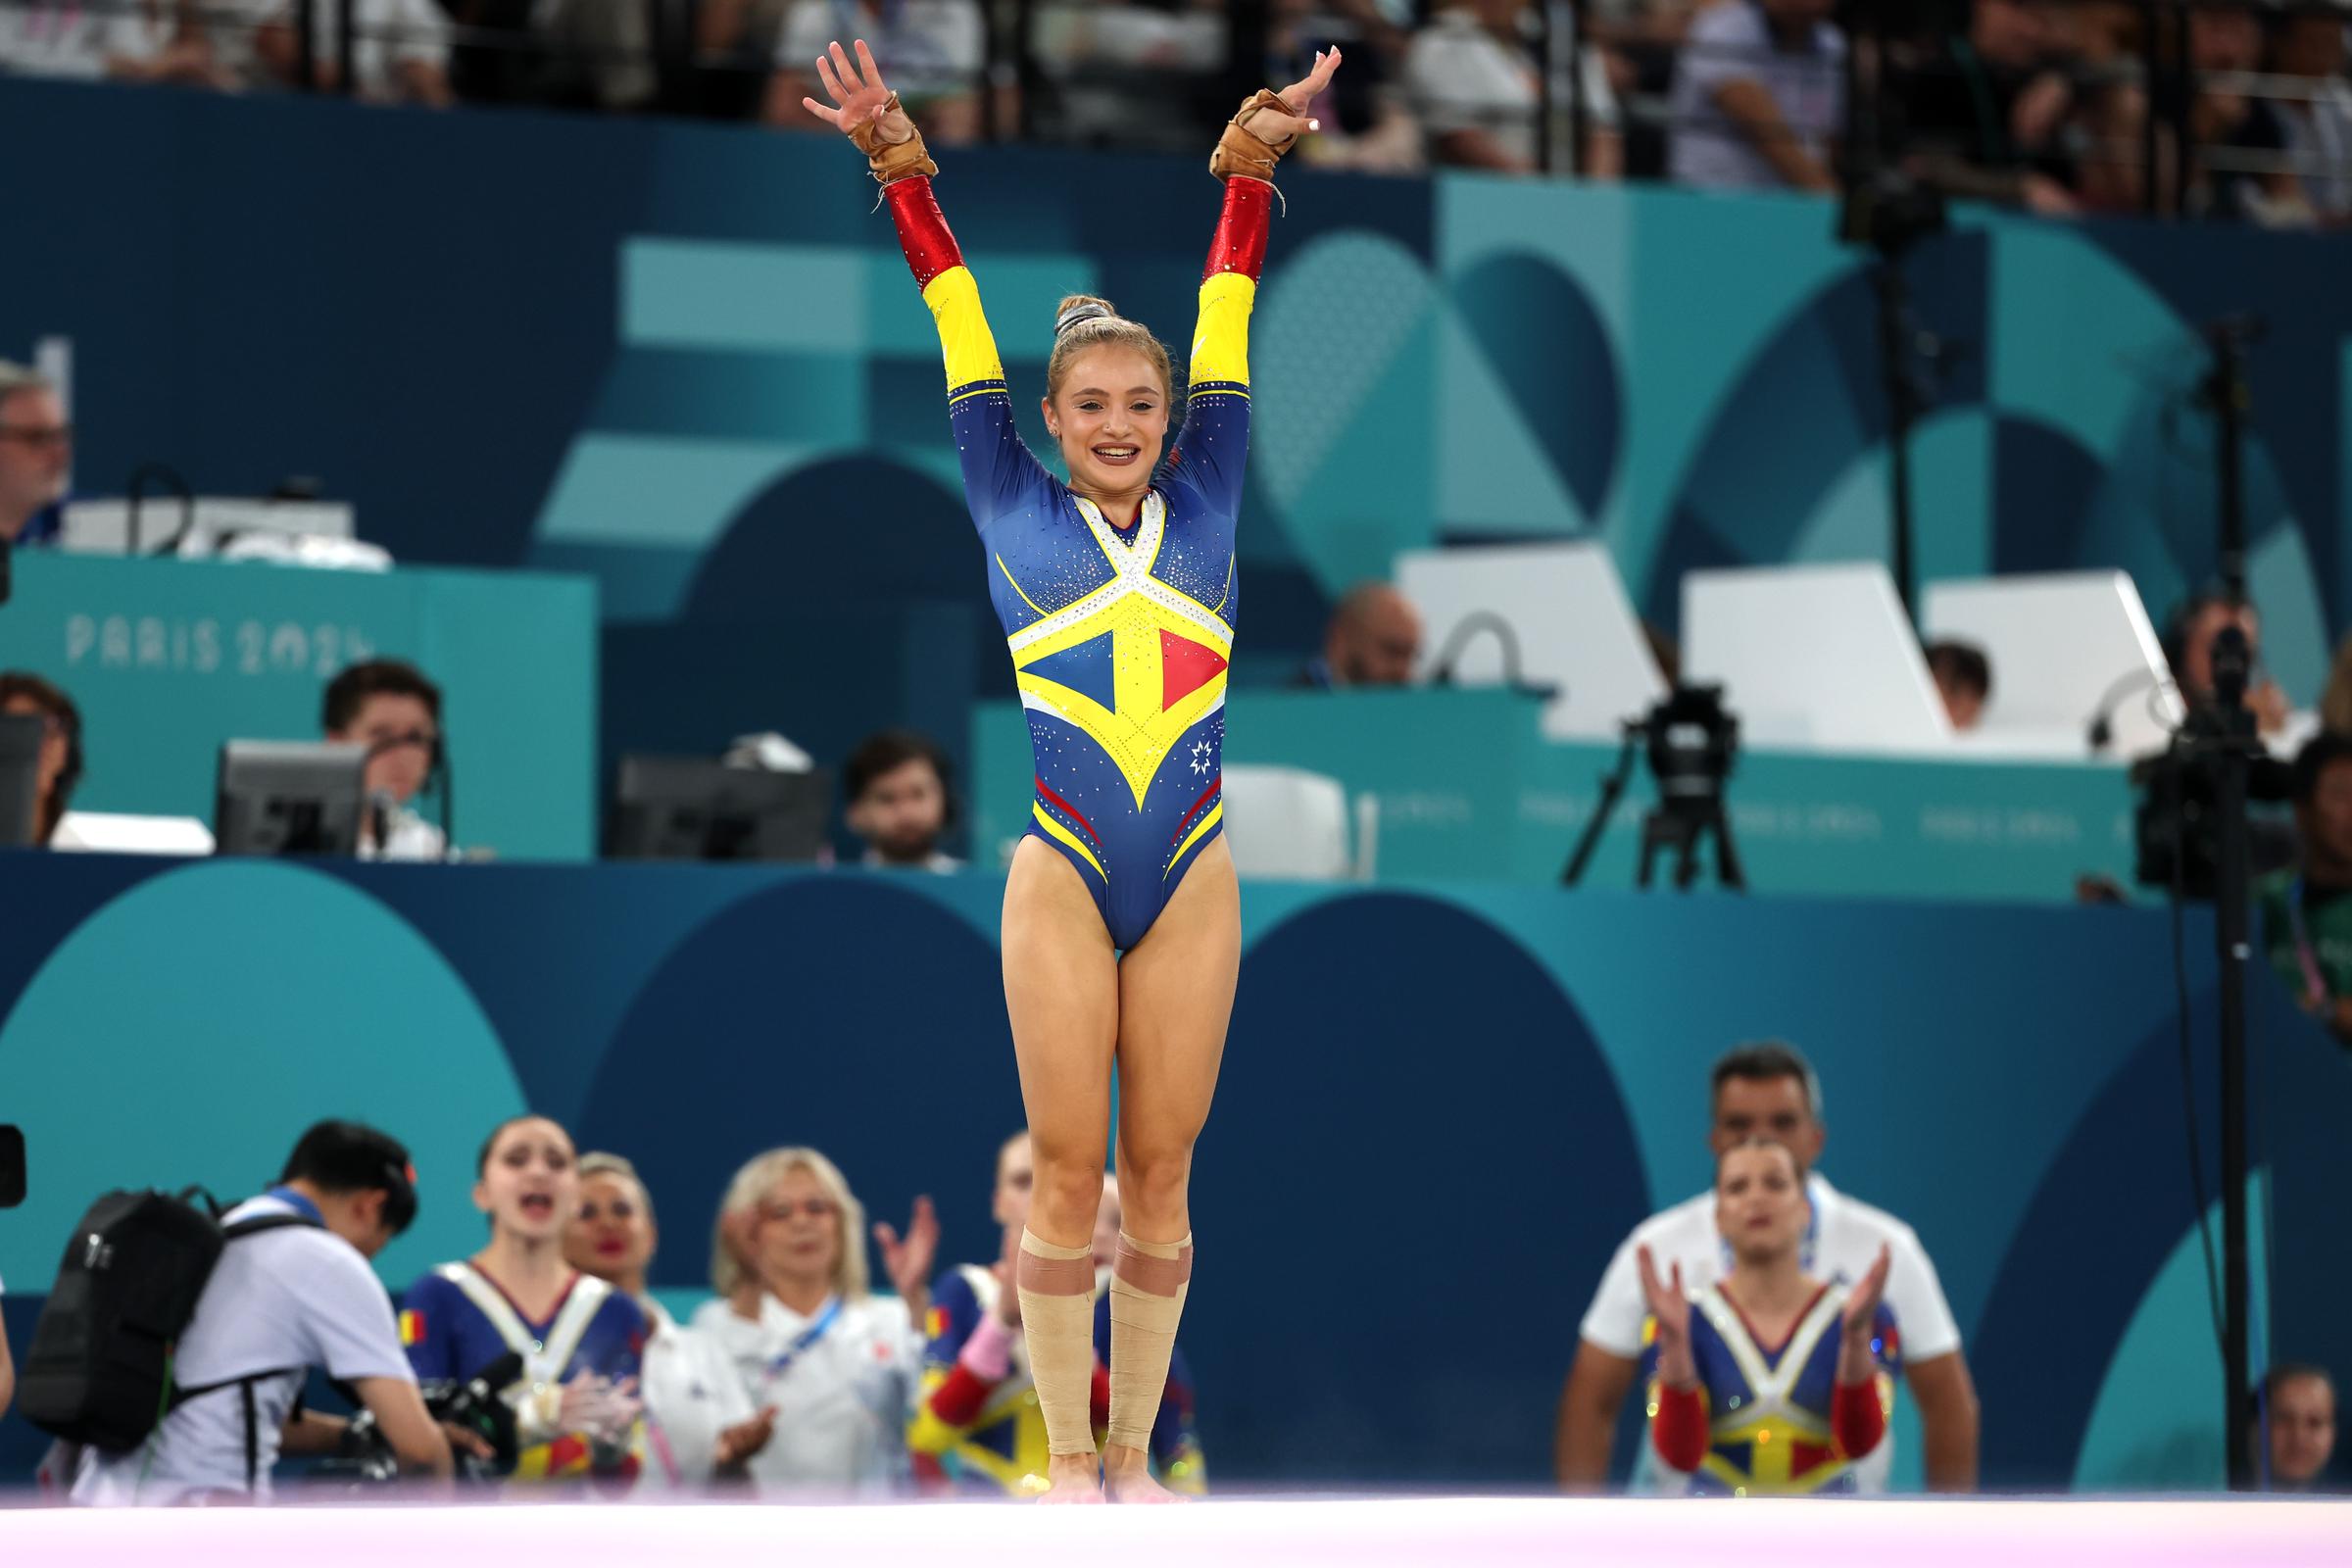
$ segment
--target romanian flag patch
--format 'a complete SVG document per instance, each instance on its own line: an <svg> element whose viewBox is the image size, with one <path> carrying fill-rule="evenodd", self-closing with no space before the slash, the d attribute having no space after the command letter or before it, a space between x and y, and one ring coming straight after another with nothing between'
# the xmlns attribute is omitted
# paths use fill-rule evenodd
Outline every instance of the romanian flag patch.
<svg viewBox="0 0 2352 1568"><path fill-rule="evenodd" d="M412 1348L423 1342L426 1333L424 1315L417 1310L402 1310L399 1315L398 1324L402 1347Z"/></svg>

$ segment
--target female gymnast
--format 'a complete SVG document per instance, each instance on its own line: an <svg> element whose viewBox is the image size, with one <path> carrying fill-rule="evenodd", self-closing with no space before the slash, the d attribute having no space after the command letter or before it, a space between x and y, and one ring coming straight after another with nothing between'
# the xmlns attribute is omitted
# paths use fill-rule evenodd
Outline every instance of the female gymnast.
<svg viewBox="0 0 2352 1568"><path fill-rule="evenodd" d="M1730 1148L1720 1156L1717 1178L1718 1224L1734 1261L1724 1280L1693 1298L1684 1293L1679 1262L1662 1282L1647 1247L1637 1254L1654 1327L1651 1434L1658 1454L1670 1468L1686 1474L1692 1494L1815 1494L1855 1490L1850 1462L1871 1452L1883 1436L1900 1357L1892 1313L1881 1303L1890 1259L1885 1248L1861 1281L1850 1285L1808 1278L1799 1261L1810 1209L1793 1154L1783 1145L1757 1138Z"/></svg>
<svg viewBox="0 0 2352 1568"><path fill-rule="evenodd" d="M641 1309L627 1296L568 1265L563 1251L564 1227L578 1205L578 1180L573 1144L560 1124L527 1114L494 1128L479 1154L474 1200L491 1221L490 1242L469 1259L442 1265L416 1282L401 1299L400 1328L412 1366L423 1382L471 1379L511 1350L522 1357L524 1374L503 1395L515 1413L518 1455L512 1476L527 1481L591 1477L610 1489L632 1483L640 1471L641 1402L636 1392L647 1324Z"/></svg>
<svg viewBox="0 0 2352 1568"><path fill-rule="evenodd" d="M1102 299L1072 295L1059 306L1041 412L1067 466L1067 483L1047 472L1019 438L1006 380L976 288L930 188L936 166L860 40L855 62L837 41L815 69L832 105L802 103L865 153L942 340L950 411L971 514L1030 721L1036 785L1031 824L1010 866L1001 932L1005 989L1037 1173L1016 1279L1024 1336L1051 1449L1047 1502L1172 1500L1149 1473L1148 1450L1193 1263L1188 1173L1217 1076L1238 975L1241 925L1235 870L1220 833L1222 710L1235 615L1234 546L1250 420L1246 340L1279 158L1313 124L1305 112L1341 63L1335 48L1289 89L1252 94L1225 129L1209 164L1225 194L1199 298L1183 425L1167 446L1174 390L1167 349ZM1089 1420L1094 1277L1090 1244L1102 1177L1114 1059L1120 1086L1116 1160L1128 1208L1111 1279L1112 1411L1099 1461Z"/></svg>

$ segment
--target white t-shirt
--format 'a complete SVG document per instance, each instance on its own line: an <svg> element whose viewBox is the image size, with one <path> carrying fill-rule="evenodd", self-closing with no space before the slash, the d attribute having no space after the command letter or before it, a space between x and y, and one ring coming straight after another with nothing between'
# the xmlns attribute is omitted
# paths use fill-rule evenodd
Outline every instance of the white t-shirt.
<svg viewBox="0 0 2352 1568"><path fill-rule="evenodd" d="M773 1440L749 1464L750 1475L762 1491L885 1491L907 1475L904 1434L913 1412L924 1342L900 1299L873 1298L844 1302L823 1333L791 1353L831 1306L806 1318L767 1295L759 1323L739 1318L725 1300L707 1301L696 1313L692 1324L719 1346L753 1409L773 1405L779 1410Z"/></svg>
<svg viewBox="0 0 2352 1568"><path fill-rule="evenodd" d="M88 79L105 76L109 60L152 61L170 46L178 24L171 8L129 0L122 5L94 4L79 0L24 0L0 7L0 74Z"/></svg>
<svg viewBox="0 0 2352 1568"><path fill-rule="evenodd" d="M1842 128L1845 41L1841 32L1827 21L1816 25L1806 50L1787 53L1777 47L1760 8L1751 0L1724 0L1697 13L1677 62L1670 97L1672 123L1669 172L1676 182L1701 187L1746 189L1783 187L1786 181L1715 101L1717 89L1736 79L1762 83L1799 147L1826 166L1832 141Z"/></svg>
<svg viewBox="0 0 2352 1568"><path fill-rule="evenodd" d="M364 859L411 862L438 862L450 859L448 842L441 830L409 806L401 806L388 812L384 842L379 846L361 843L357 857Z"/></svg>
<svg viewBox="0 0 2352 1568"><path fill-rule="evenodd" d="M1886 1212L1839 1194L1816 1171L1806 1181L1813 1211L1804 1267L1820 1278L1853 1283L1873 1265L1882 1245L1889 1250L1890 1265L1885 1299L1895 1319L1904 1367L1958 1351L1961 1338L1933 1264L1912 1228ZM1716 1221L1716 1196L1708 1191L1648 1218L1636 1228L1613 1255L1580 1327L1580 1337L1599 1349L1632 1360L1642 1356L1647 1308L1640 1278L1637 1249L1647 1247L1662 1277L1679 1262L1686 1291L1695 1296L1725 1277L1729 1262ZM1891 1434L1853 1469L1863 1491L1885 1491L1894 1446ZM1655 1470L1654 1449L1645 1442L1636 1479Z"/></svg>
<svg viewBox="0 0 2352 1568"><path fill-rule="evenodd" d="M647 1457L639 1484L640 1490L701 1486L710 1481L718 1435L756 1413L744 1383L722 1346L701 1329L679 1325L658 1301L640 1298L652 1329L641 1359L640 1384L646 1406Z"/></svg>
<svg viewBox="0 0 2352 1568"><path fill-rule="evenodd" d="M337 1379L415 1378L401 1347L389 1297L357 1248L324 1229L297 1225L228 1242L202 1293L177 1353L174 1378L181 1387L199 1387L272 1369L297 1368L254 1384L258 1461L256 1498L267 1501L285 1421L312 1366ZM171 1412L149 1444L117 1456L88 1450L71 1494L76 1504L170 1504L195 1492L246 1492L246 1434L242 1399L232 1386L190 1398ZM295 1211L282 1200L263 1196L230 1209L223 1222Z"/></svg>
<svg viewBox="0 0 2352 1568"><path fill-rule="evenodd" d="M1523 44L1507 43L1480 24L1467 10L1444 11L1414 37L1406 59L1405 75L1413 101L1432 139L1467 129L1483 129L1507 152L1534 167L1538 151L1539 73L1534 54ZM1619 114L1596 48L1583 54L1583 88L1586 111L1594 125L1615 126ZM1570 101L1565 58L1554 63L1553 102L1561 126L1566 125ZM1554 168L1565 169L1564 147L1555 147Z"/></svg>

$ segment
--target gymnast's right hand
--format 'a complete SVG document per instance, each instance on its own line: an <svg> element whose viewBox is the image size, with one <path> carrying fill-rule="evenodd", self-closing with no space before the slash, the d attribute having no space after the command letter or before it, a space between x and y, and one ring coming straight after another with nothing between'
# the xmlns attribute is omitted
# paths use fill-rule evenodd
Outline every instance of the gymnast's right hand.
<svg viewBox="0 0 2352 1568"><path fill-rule="evenodd" d="M808 96L802 99L804 107L856 141L863 128L872 123L876 140L886 145L910 141L916 132L912 122L886 85L865 41L857 40L855 63L837 40L829 45L827 56L819 57L814 66L823 88L838 107L828 107Z"/></svg>

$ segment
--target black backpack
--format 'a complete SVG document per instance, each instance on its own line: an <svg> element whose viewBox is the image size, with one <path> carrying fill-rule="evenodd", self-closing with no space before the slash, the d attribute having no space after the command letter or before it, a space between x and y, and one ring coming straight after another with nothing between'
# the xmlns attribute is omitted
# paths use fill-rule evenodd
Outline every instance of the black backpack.
<svg viewBox="0 0 2352 1568"><path fill-rule="evenodd" d="M85 1214L69 1245L19 1373L17 1407L30 1422L55 1437L114 1453L127 1452L145 1441L171 1409L191 1396L242 1384L247 1403L249 1484L254 1463L252 1384L286 1368L198 1388L180 1388L172 1378L172 1355L225 1244L262 1232L317 1222L296 1214L260 1214L223 1227L218 1205L199 1188L175 1196L154 1191L116 1191L103 1196Z"/></svg>

